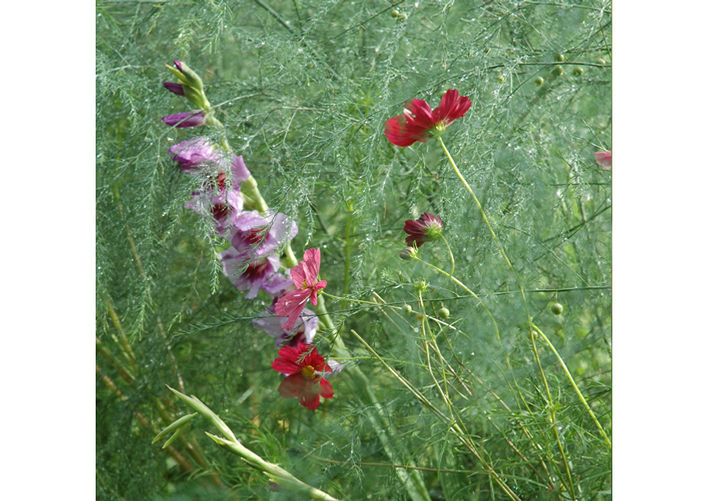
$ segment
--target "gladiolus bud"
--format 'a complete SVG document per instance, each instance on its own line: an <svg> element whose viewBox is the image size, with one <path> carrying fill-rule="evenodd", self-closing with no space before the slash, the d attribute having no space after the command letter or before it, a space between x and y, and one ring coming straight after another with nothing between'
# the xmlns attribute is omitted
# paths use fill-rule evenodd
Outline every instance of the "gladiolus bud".
<svg viewBox="0 0 701 501"><path fill-rule="evenodd" d="M165 81L167 82L163 82L163 86L168 90L174 94L184 96L185 94L184 88L182 84L177 83L173 82L169 82Z"/></svg>

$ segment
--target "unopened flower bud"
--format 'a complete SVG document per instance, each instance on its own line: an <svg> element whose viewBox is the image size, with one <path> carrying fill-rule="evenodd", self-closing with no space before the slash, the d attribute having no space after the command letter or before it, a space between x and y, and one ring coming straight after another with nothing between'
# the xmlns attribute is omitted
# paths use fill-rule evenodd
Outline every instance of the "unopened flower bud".
<svg viewBox="0 0 701 501"><path fill-rule="evenodd" d="M167 125L179 128L202 126L206 123L206 114L202 111L195 111L191 112L183 112L165 116L161 118Z"/></svg>
<svg viewBox="0 0 701 501"><path fill-rule="evenodd" d="M163 81L163 86L168 90L174 94L184 96L185 94L184 88L182 84L177 83L173 82L169 82L165 81L164 83Z"/></svg>
<svg viewBox="0 0 701 501"><path fill-rule="evenodd" d="M414 257L415 257L417 253L417 249L414 247L406 247L406 248L401 251L400 251L399 255L401 259L405 260L409 260Z"/></svg>
<svg viewBox="0 0 701 501"><path fill-rule="evenodd" d="M418 281L414 283L414 289L415 289L417 293L423 293L427 291L428 287L425 281Z"/></svg>

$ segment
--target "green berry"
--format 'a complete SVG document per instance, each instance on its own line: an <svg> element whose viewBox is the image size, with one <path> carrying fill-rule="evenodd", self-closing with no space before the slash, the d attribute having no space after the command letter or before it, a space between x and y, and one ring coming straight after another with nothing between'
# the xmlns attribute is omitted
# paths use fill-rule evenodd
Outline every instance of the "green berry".
<svg viewBox="0 0 701 501"><path fill-rule="evenodd" d="M552 73L553 75L557 77L558 76L562 76L564 72L564 70L562 66L561 65L557 65L553 68Z"/></svg>
<svg viewBox="0 0 701 501"><path fill-rule="evenodd" d="M544 79L540 76L535 79L535 84L540 87L541 86L543 85L544 81Z"/></svg>
<svg viewBox="0 0 701 501"><path fill-rule="evenodd" d="M563 308L562 304L558 303L553 303L551 306L551 310L553 314L558 315L562 314L563 310Z"/></svg>
<svg viewBox="0 0 701 501"><path fill-rule="evenodd" d="M443 307L438 310L438 316L443 319L445 319L449 318L450 314L450 311L445 307Z"/></svg>
<svg viewBox="0 0 701 501"><path fill-rule="evenodd" d="M497 79L499 83L504 83L505 79L505 75L503 74L501 74Z"/></svg>
<svg viewBox="0 0 701 501"><path fill-rule="evenodd" d="M573 71L576 76L582 76L584 73L584 71L582 67L578 66L576 66Z"/></svg>
<svg viewBox="0 0 701 501"><path fill-rule="evenodd" d="M556 55L556 61L560 61L561 62L565 60L565 58L564 54L560 53Z"/></svg>
<svg viewBox="0 0 701 501"><path fill-rule="evenodd" d="M413 311L411 305L407 304L404 304L402 308L407 313L411 313Z"/></svg>
<svg viewBox="0 0 701 501"><path fill-rule="evenodd" d="M598 58L600 59L597 59L596 63L603 66L604 65L606 65L606 61L602 58Z"/></svg>

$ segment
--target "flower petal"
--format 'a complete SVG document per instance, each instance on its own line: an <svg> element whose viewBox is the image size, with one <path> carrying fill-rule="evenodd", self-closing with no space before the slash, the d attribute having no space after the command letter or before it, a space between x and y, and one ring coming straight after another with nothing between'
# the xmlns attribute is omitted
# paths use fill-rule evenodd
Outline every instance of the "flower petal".
<svg viewBox="0 0 701 501"><path fill-rule="evenodd" d="M334 394L333 392L332 385L326 379L322 378L321 377L320 384L320 395L325 398L332 398Z"/></svg>
<svg viewBox="0 0 701 501"><path fill-rule="evenodd" d="M308 380L301 374L295 374L287 377L281 382L278 388L279 394L284 398L297 398L303 394L308 383Z"/></svg>

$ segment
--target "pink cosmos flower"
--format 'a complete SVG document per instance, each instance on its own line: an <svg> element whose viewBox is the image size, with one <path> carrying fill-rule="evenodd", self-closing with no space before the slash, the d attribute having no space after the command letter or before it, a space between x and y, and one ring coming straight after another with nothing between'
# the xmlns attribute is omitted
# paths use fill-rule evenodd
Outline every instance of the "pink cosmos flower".
<svg viewBox="0 0 701 501"><path fill-rule="evenodd" d="M286 376L278 388L279 394L284 398L297 398L301 405L311 410L316 410L320 401L320 396L329 399L333 397L333 390L331 385L323 376L327 373L332 373L333 369L328 365L313 345L301 342L294 346L283 346L278 352L278 358L271 364L272 368Z"/></svg>
<svg viewBox="0 0 701 501"><path fill-rule="evenodd" d="M602 152L595 152L594 154L596 162L602 169L607 170L611 170L612 162L612 151L604 151Z"/></svg>
<svg viewBox="0 0 701 501"><path fill-rule="evenodd" d="M405 220L404 230L408 235L405 240L407 245L411 246L415 243L416 247L420 247L425 242L436 239L440 236L442 229L442 221L440 217L425 212L416 220Z"/></svg>
<svg viewBox="0 0 701 501"><path fill-rule="evenodd" d="M396 116L387 120L385 127L385 135L391 143L401 147L409 146L417 141L424 142L433 130L437 130L439 134L456 119L463 117L472 104L468 97L460 95L456 89L450 89L443 96L440 104L434 111L424 100L414 99L405 105L405 109L402 115Z"/></svg>
<svg viewBox="0 0 701 501"><path fill-rule="evenodd" d="M206 116L204 111L197 110L195 111L178 113L162 117L163 122L167 125L181 128L201 126L206 123Z"/></svg>
<svg viewBox="0 0 701 501"><path fill-rule="evenodd" d="M303 261L296 266L290 269L290 274L295 286L295 290L287 292L281 296L275 305L275 315L288 317L287 321L281 327L286 330L291 330L295 324L305 305L310 300L313 305L317 305L317 292L327 286L326 280L317 281L320 267L320 249L316 249L312 248L305 251Z"/></svg>

